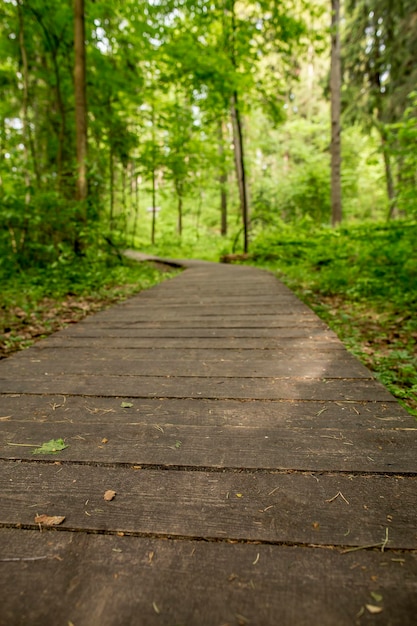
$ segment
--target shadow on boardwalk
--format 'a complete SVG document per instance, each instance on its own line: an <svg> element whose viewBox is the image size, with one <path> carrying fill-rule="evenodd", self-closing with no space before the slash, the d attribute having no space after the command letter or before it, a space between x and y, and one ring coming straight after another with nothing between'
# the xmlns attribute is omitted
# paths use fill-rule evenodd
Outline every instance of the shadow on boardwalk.
<svg viewBox="0 0 417 626"><path fill-rule="evenodd" d="M279 281L269 274L252 268L186 261L187 269L179 276L81 322L0 363L1 495L0 624L99 626L115 625L264 626L379 624L405 626L414 624L417 606L415 422L358 361L348 354L335 335ZM63 439L68 447L53 456L33 454L34 447L52 439ZM34 519L41 515L65 517L57 527L40 526ZM108 502L103 495L110 490L117 494Z"/></svg>

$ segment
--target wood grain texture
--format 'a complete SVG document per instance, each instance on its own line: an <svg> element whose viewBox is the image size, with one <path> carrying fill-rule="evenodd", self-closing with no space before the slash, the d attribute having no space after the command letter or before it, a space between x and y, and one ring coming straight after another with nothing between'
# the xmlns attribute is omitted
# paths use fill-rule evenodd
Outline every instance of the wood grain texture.
<svg viewBox="0 0 417 626"><path fill-rule="evenodd" d="M6 529L0 532L1 555L7 558L41 558L33 561L0 562L0 584L2 591L0 622L14 626L72 624L79 626L117 626L157 626L190 625L209 626L234 625L274 626L278 624L305 626L347 626L358 623L358 614L364 612L360 624L389 624L393 626L415 626L417 562L415 554L368 552L341 554L337 551L317 548L174 541L62 532L19 531ZM384 611L373 617L365 609L366 604L377 604L371 593L383 597L379 604ZM15 601L19 589L19 604Z"/></svg>
<svg viewBox="0 0 417 626"><path fill-rule="evenodd" d="M73 336L69 334L56 333L45 339L41 340L32 347L32 351L52 347L56 348L73 347L98 350L117 349L145 349L150 351L154 349L222 349L227 354L229 350L249 350L276 351L287 354L310 354L313 349L317 356L331 352L343 358L347 353L340 342L328 337L324 339L284 337L279 338L267 337L245 337L243 341L237 337L155 337L151 336L145 337L119 337L103 338L98 334L94 337L78 334Z"/></svg>
<svg viewBox="0 0 417 626"><path fill-rule="evenodd" d="M70 336L102 337L106 338L119 337L126 337L130 338L139 337L184 338L199 338L210 337L238 338L242 339L263 337L279 339L286 338L301 338L322 341L337 341L336 335L331 331L320 325L313 327L253 328L206 328L202 326L195 328L181 328L174 326L167 328L138 328L126 327L110 328L99 324L95 325L79 323L59 332L59 336L65 337Z"/></svg>
<svg viewBox="0 0 417 626"><path fill-rule="evenodd" d="M372 429L378 431L389 429L405 429L410 432L417 428L414 418L393 400L389 402L285 401L249 400L165 399L116 398L51 395L44 396L12 394L0 397L3 415L3 427L20 422L60 424L77 424L81 427L88 424L115 425L151 425L157 423L161 425L226 426L234 427L280 429L284 428L335 429L339 431ZM129 402L132 406L126 409L121 406L122 400Z"/></svg>
<svg viewBox="0 0 417 626"><path fill-rule="evenodd" d="M92 354L78 355L65 351L59 353L41 354L29 361L27 358L9 358L8 363L9 374L21 378L42 376L53 371L54 376L71 375L112 375L116 364L118 376L164 376L209 378L215 377L234 378L272 378L285 377L308 378L358 378L372 380L372 373L355 359L332 362L332 358L303 360L296 357L272 360L257 360L233 361L222 359L220 352L218 359L197 361L189 358L186 353L177 351L176 359L121 359L114 355L98 356Z"/></svg>
<svg viewBox="0 0 417 626"><path fill-rule="evenodd" d="M385 401L393 400L391 395L378 381L362 379L260 378L189 377L157 376L135 377L112 375L82 376L72 375L56 375L53 370L37 377L24 377L21 371L18 379L14 371L0 369L0 393L27 393L44 394L48 393L70 395L121 397L126 396L142 398L196 398L227 399L278 399L299 400L370 401L374 400Z"/></svg>
<svg viewBox="0 0 417 626"><path fill-rule="evenodd" d="M301 474L175 471L148 470L133 468L44 463L16 463L2 461L0 465L2 504L0 512L0 525L14 526L18 524L36 529L34 513L66 516L61 529L77 531L86 530L135 533L140 535L254 541L277 543L352 546L382 545L388 536L386 548L411 549L415 547L415 512L417 508L417 477L343 475L331 474ZM105 503L103 495L108 489L117 493L113 501Z"/></svg>
<svg viewBox="0 0 417 626"><path fill-rule="evenodd" d="M182 426L164 425L157 419L153 425L83 425L67 423L52 424L48 423L15 424L7 422L0 424L1 431L0 458L11 459L34 459L33 449L52 439L64 439L69 446L58 457L64 461L120 464L125 463L143 465L194 467L232 468L319 471L403 473L415 473L415 450L417 439L417 430L373 429L350 430L297 428L250 428L231 426ZM108 440L106 444L101 443L103 439ZM40 454L35 458L46 458Z"/></svg>
<svg viewBox="0 0 417 626"><path fill-rule="evenodd" d="M30 363L46 357L53 359L61 358L61 354L65 354L65 359L72 358L76 360L91 360L95 359L117 361L121 360L146 362L161 361L173 361L178 359L197 363L209 361L238 364L244 362L248 364L259 361L266 361L274 363L297 361L305 362L311 360L311 352L308 348L305 352L296 347L292 349L257 348L239 347L230 348L220 345L216 347L206 347L197 345L193 347L153 347L151 341L148 348L131 345L129 341L122 345L118 345L119 339L112 340L111 347L105 345L104 341L75 340L71 338L58 342L54 336L47 340L34 344L30 354ZM315 350L315 359L330 362L341 361L347 364L359 364L358 360L339 345L338 348L326 350ZM9 358L9 363L13 363L17 359L27 358L25 351L13 355L13 362ZM101 348L102 354L96 353Z"/></svg>

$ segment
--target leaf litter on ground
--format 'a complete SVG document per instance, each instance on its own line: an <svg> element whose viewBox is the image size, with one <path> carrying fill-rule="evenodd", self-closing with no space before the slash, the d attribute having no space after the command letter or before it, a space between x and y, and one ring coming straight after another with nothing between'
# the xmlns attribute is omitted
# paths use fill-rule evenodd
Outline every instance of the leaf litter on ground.
<svg viewBox="0 0 417 626"><path fill-rule="evenodd" d="M45 514L40 514L42 515L36 515L35 518L35 523L40 524L44 526L56 526L61 524L65 520L65 516L49 516Z"/></svg>

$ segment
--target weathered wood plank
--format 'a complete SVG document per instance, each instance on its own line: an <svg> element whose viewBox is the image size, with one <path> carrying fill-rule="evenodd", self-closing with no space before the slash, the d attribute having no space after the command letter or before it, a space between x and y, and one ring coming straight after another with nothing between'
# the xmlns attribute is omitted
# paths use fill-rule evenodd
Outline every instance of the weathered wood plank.
<svg viewBox="0 0 417 626"><path fill-rule="evenodd" d="M218 320L213 318L199 319L182 317L176 320L173 318L162 318L152 317L151 314L147 321L139 319L133 316L129 318L109 317L97 319L87 318L82 323L86 325L90 324L97 328L120 328L131 329L142 328L197 329L232 329L236 328L241 329L263 328L267 329L298 328L329 330L323 322L313 318L302 320L296 317L288 321L277 316L270 319L257 318L253 317L252 318L246 317L242 319L226 317Z"/></svg>
<svg viewBox="0 0 417 626"><path fill-rule="evenodd" d="M2 368L0 380L0 393L17 393L52 394L118 397L127 396L145 398L155 397L164 398L251 399L261 399L316 400L391 401L393 397L382 385L375 381L363 379L321 379L249 378L239 379L215 377L211 378L158 377L96 376L79 376L73 375L55 376L53 371L42 377L22 379L16 379L14 374Z"/></svg>
<svg viewBox="0 0 417 626"><path fill-rule="evenodd" d="M33 348L39 349L51 347L79 347L89 349L127 348L131 349L142 348L151 350L155 348L188 349L192 348L205 349L223 349L225 352L232 349L247 350L257 349L266 351L273 350L287 353L292 352L298 353L303 352L307 354L314 349L316 355L320 353L336 352L346 355L346 350L338 339L328 338L323 340L311 338L306 338L282 337L277 339L272 337L264 338L245 337L244 339L233 337L182 337L178 338L166 337L111 337L111 342L97 333L95 337L77 334L72 337L69 329L64 336L61 332L56 333L45 339L40 340Z"/></svg>
<svg viewBox="0 0 417 626"><path fill-rule="evenodd" d="M402 428L411 431L416 428L415 420L395 401L385 403L372 402L261 401L186 399L157 399L123 398L133 406L129 408L121 408L121 398L116 398L49 395L45 396L13 394L9 396L0 396L0 403L3 423L13 424L17 422L72 423L82 428L84 424L117 425L131 425L142 426L158 424L163 427L169 425L222 426L253 428L304 428L345 430L370 429Z"/></svg>
<svg viewBox="0 0 417 626"><path fill-rule="evenodd" d="M258 361L234 362L221 360L220 353L218 361L195 361L187 359L185 354L178 351L176 360L161 359L137 360L125 360L112 357L96 357L86 354L75 359L73 354L64 350L57 354L41 354L35 359L24 353L20 353L16 358L10 358L7 362L8 376L14 375L23 379L41 376L52 372L57 377L65 374L90 375L112 375L116 369L118 376L161 376L194 377L254 378L277 377L323 378L353 378L372 379L372 373L356 359L332 362L332 360L314 359L310 354L310 360L286 359L271 361Z"/></svg>
<svg viewBox="0 0 417 626"><path fill-rule="evenodd" d="M294 308L285 303L280 306L276 304L272 306L265 305L261 308L257 305L234 305L214 307L199 304L192 306L185 302L183 306L172 307L162 306L158 307L152 306L135 306L130 308L120 305L97 313L84 319L83 324L93 320L117 320L123 313L123 319L129 322L140 321L147 321L155 319L163 321L170 321L193 320L201 322L221 322L225 319L238 322L262 320L266 322L279 320L283 323L303 322L307 323L313 321L323 323L305 304Z"/></svg>
<svg viewBox="0 0 417 626"><path fill-rule="evenodd" d="M417 439L417 430L383 429L346 430L305 428L249 428L233 426L220 426L164 425L156 418L154 424L72 424L67 422L49 423L40 422L24 423L0 422L0 459L49 459L48 455L33 455L34 448L49 440L62 438L70 446L55 457L65 461L119 464L146 465L165 467L179 466L184 467L316 471L416 473L415 450Z"/></svg>
<svg viewBox="0 0 417 626"><path fill-rule="evenodd" d="M302 352L297 348L292 350L276 349L226 348L222 346L211 348L192 347L188 348L153 347L150 344L149 348L131 346L125 341L125 346L114 347L114 342L95 342L90 346L87 341L77 341L69 338L65 341L43 341L32 346L30 359L25 351L13 355L13 359L28 359L32 361L46 357L54 359L60 359L60 352L65 353L67 359L71 356L74 360L87 359L113 360L117 362L121 360L132 361L171 361L177 358L194 362L209 361L248 364L260 361L279 362L284 360L288 362L299 361L303 362L311 359L312 355L310 351ZM347 364L358 363L357 359L341 346L339 350L334 348L326 351L314 349L314 359L330 362L340 361ZM98 355L98 345L103 351Z"/></svg>
<svg viewBox="0 0 417 626"><path fill-rule="evenodd" d="M295 295L291 292L286 295L269 294L264 292L256 294L237 293L232 294L230 290L220 295L214 291L210 293L202 292L197 294L194 289L189 291L183 296L182 294L183 290L177 290L172 295L164 288L163 304L161 301L161 296L153 293L149 290L143 291L116 305L119 310L134 311L145 311L149 309L155 309L159 311L174 311L178 308L184 309L188 308L188 305L196 307L196 311L200 316L207 308L219 309L223 306L235 306L235 314L247 306L254 307L258 307L258 312L262 312L265 308L272 308L275 313L278 304L285 304L287 300L294 299ZM309 312L311 315L311 308Z"/></svg>
<svg viewBox="0 0 417 626"><path fill-rule="evenodd" d="M142 337L187 338L214 337L239 338L243 340L256 337L279 338L300 338L323 341L339 341L335 333L323 327L247 328L179 328L175 327L169 328L126 328L122 327L113 329L105 326L85 324L81 322L70 326L58 333L60 337L75 336L81 336L107 338L118 337L138 338Z"/></svg>
<svg viewBox="0 0 417 626"><path fill-rule="evenodd" d="M63 624L113 626L120 624L127 626L170 626L184 624L203 626L244 625L350 626L356 623L398 626L414 626L417 607L417 557L413 554L366 551L348 554L318 548L216 543L193 541L165 541L125 536L87 535L82 533L24 531L4 529L0 532L1 558L36 559L40 560L0 561L0 584L2 591L0 622L15 626ZM380 605L383 613L373 616L364 607L368 605Z"/></svg>
<svg viewBox="0 0 417 626"><path fill-rule="evenodd" d="M213 539L245 540L278 543L348 546L361 546L385 543L387 548L416 549L415 514L417 507L417 477L321 475L303 474L253 474L208 472L144 470L62 464L0 462L2 505L0 512L0 525L38 528L33 518L38 514L66 516L61 528L68 530L124 532L145 535ZM113 501L105 503L103 495L109 488L117 493Z"/></svg>

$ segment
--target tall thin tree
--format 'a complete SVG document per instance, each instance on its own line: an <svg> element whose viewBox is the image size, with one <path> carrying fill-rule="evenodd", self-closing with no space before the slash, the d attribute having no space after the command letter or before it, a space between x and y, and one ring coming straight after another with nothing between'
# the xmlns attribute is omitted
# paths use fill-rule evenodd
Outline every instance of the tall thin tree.
<svg viewBox="0 0 417 626"><path fill-rule="evenodd" d="M217 130L218 134L218 146L220 170L219 178L220 194L221 229L221 235L223 236L227 235L227 199L228 201L227 192L227 171L225 159L224 134L224 121L220 118L218 122Z"/></svg>
<svg viewBox="0 0 417 626"><path fill-rule="evenodd" d="M245 161L243 133L239 97L237 88L234 88L231 100L231 112L233 132L233 136L235 159L236 169L240 199L241 211L243 225L244 247L244 253L248 253L249 243L249 208ZM237 68L236 49L235 50L236 36L236 27L235 0L231 0L231 33L230 50L232 64L236 71Z"/></svg>
<svg viewBox="0 0 417 626"><path fill-rule="evenodd" d="M74 0L74 51L75 55L74 72L75 108L76 136L77 178L76 185L76 199L80 201L85 201L88 195L87 174L87 110L86 87L86 58L85 35L85 19L84 0Z"/></svg>
<svg viewBox="0 0 417 626"><path fill-rule="evenodd" d="M334 227L342 221L342 200L341 177L341 55L340 32L340 0L331 0L331 63L330 80L331 102L331 191L332 223Z"/></svg>

